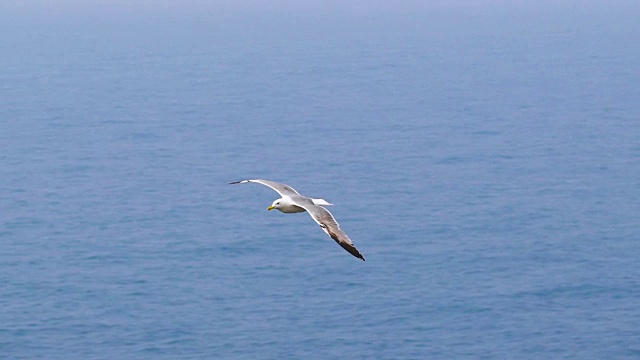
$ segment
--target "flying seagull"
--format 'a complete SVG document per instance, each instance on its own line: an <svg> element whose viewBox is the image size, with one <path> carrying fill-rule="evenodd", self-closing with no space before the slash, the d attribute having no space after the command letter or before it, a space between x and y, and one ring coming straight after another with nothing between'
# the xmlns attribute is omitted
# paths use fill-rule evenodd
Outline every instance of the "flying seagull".
<svg viewBox="0 0 640 360"><path fill-rule="evenodd" d="M276 191L281 197L273 202L268 208L268 210L277 209L284 213L294 213L307 211L314 220L319 224L323 231L333 239L344 249L354 256L364 261L365 259L356 248L345 232L340 229L339 225L330 212L322 206L332 205L325 200L306 197L300 194L294 189L287 185L267 180L257 179L251 179L232 182L230 184L250 183L250 182L264 185Z"/></svg>

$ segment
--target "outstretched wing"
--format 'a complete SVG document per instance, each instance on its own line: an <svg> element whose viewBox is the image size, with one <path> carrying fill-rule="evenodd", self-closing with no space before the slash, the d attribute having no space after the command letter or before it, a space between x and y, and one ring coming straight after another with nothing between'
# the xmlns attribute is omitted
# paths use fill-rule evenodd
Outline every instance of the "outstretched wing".
<svg viewBox="0 0 640 360"><path fill-rule="evenodd" d="M275 182L267 180L259 179L250 179L248 180L244 180L232 182L229 184L235 184L246 183L250 182L257 183L264 185L274 190L279 193L281 197L287 196L289 197L293 195L300 195L297 191L288 185Z"/></svg>
<svg viewBox="0 0 640 360"><path fill-rule="evenodd" d="M364 257L359 252L354 245L345 232L341 230L337 222L330 212L321 206L306 204L302 206L320 226L323 230L326 233L340 245L344 249L354 256L364 261Z"/></svg>

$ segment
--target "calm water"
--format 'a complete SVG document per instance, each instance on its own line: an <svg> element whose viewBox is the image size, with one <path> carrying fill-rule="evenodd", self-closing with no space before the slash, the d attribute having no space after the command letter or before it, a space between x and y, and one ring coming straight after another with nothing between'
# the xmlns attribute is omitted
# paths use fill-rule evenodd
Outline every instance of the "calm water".
<svg viewBox="0 0 640 360"><path fill-rule="evenodd" d="M612 6L427 8L372 9L354 17L354 10L228 11L175 12L168 16L138 12L118 13L29 14L23 8L3 17L0 39L0 359L286 359L553 358L635 359L640 357L640 85L638 5ZM278 194L258 185L226 185L242 178L265 178L289 183L303 193L334 202L333 213L368 261L357 261L328 238L306 214L285 214L265 211Z"/></svg>

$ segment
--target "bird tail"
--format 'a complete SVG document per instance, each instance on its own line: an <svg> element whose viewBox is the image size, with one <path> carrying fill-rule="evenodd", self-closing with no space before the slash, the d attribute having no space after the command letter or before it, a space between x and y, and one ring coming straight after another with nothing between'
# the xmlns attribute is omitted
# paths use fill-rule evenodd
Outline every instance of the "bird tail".
<svg viewBox="0 0 640 360"><path fill-rule="evenodd" d="M311 199L315 205L328 206L334 205L332 204L323 199L318 199L315 198Z"/></svg>

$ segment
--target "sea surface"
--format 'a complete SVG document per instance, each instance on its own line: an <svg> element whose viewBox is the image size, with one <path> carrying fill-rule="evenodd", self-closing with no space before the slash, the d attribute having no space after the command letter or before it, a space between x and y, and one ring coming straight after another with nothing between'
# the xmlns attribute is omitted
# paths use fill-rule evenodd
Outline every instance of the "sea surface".
<svg viewBox="0 0 640 360"><path fill-rule="evenodd" d="M104 1L91 5L2 5L0 41L0 359L639 359L640 355L640 6L632 1L507 4L484 0L437 5L403 2L398 7L281 2L275 7L192 2L131 6ZM367 261L361 262L336 245L307 215L265 211L278 194L258 184L228 185L250 177L285 182L304 194L334 203L330 209Z"/></svg>

